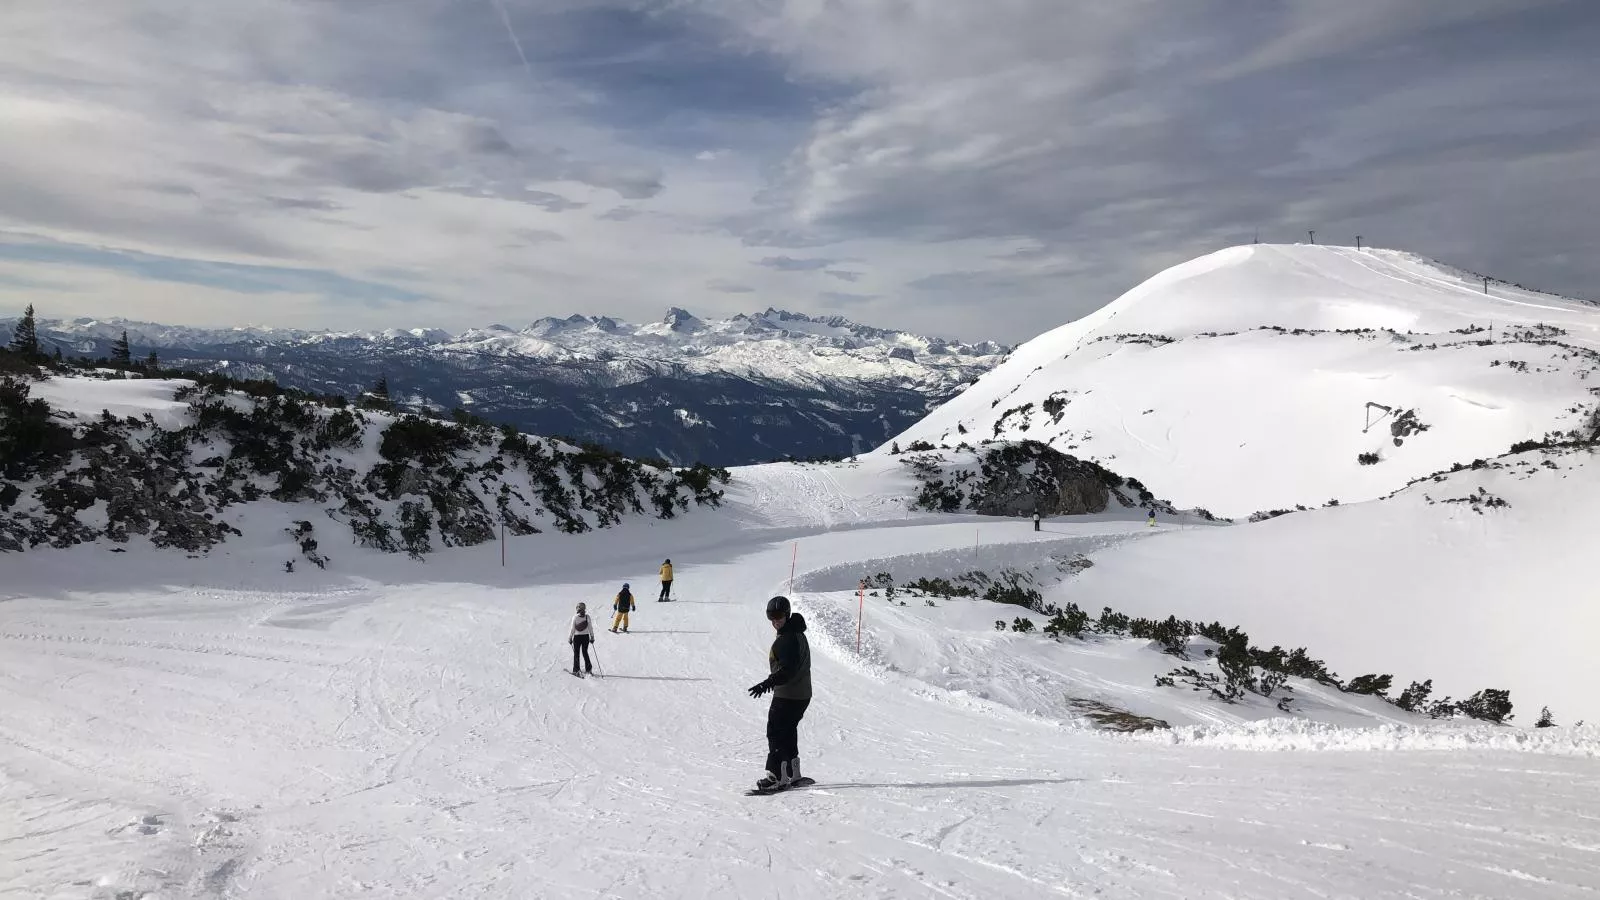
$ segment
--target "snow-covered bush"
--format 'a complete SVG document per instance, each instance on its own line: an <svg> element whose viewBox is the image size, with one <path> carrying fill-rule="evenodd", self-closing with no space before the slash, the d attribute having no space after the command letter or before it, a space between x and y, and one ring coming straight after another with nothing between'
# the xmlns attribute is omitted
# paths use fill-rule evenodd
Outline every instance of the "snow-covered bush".
<svg viewBox="0 0 1600 900"><path fill-rule="evenodd" d="M281 388L272 382L235 381L208 375L180 388L174 398L187 403L186 425L161 426L151 417L120 419L107 413L85 419L52 410L16 379L0 380L0 551L41 545L66 546L105 538L118 543L143 534L157 546L202 552L239 531L224 518L232 506L266 500L321 506L323 514L350 527L354 542L376 549L420 556L440 547L469 546L495 539L501 526L514 535L537 533L533 519L548 516L560 532L577 533L616 525L627 515L650 511L666 519L697 505L719 506L728 470L701 465L677 470L650 467L594 445L576 447L499 428L465 413L451 423L408 414L397 418L356 410L341 400ZM362 452L369 445L378 451L376 463Z"/></svg>

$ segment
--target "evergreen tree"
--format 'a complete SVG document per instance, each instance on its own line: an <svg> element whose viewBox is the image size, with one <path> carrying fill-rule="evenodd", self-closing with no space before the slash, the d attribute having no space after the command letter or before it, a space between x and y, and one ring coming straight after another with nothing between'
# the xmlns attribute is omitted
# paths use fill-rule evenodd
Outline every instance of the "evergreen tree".
<svg viewBox="0 0 1600 900"><path fill-rule="evenodd" d="M1553 715L1547 706L1542 708L1541 715L1536 723L1535 727L1540 728L1554 727L1556 723L1554 722Z"/></svg>
<svg viewBox="0 0 1600 900"><path fill-rule="evenodd" d="M11 345L11 349L30 361L35 361L41 356L36 327L34 306L30 304L26 309L23 318L15 327Z"/></svg>
<svg viewBox="0 0 1600 900"><path fill-rule="evenodd" d="M383 411L389 411L393 409L387 377L381 375L375 384L358 398L357 406L361 408Z"/></svg>
<svg viewBox="0 0 1600 900"><path fill-rule="evenodd" d="M159 371L159 359L157 351L151 350L145 360L145 368L151 373L155 373Z"/></svg>
<svg viewBox="0 0 1600 900"><path fill-rule="evenodd" d="M123 368L131 367L131 348L126 330L124 330L119 339L113 342L111 353L111 361L113 365Z"/></svg>
<svg viewBox="0 0 1600 900"><path fill-rule="evenodd" d="M64 364L64 358L63 353L60 347L56 346L54 349L53 358L54 362L59 366Z"/></svg>

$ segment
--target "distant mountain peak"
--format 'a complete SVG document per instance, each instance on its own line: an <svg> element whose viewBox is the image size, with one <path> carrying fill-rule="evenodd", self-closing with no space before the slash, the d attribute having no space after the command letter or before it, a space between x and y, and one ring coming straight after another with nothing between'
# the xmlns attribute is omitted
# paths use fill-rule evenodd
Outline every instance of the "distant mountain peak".
<svg viewBox="0 0 1600 900"><path fill-rule="evenodd" d="M704 322L700 319L687 311L676 307L671 307L662 321L676 332L697 330L704 327Z"/></svg>

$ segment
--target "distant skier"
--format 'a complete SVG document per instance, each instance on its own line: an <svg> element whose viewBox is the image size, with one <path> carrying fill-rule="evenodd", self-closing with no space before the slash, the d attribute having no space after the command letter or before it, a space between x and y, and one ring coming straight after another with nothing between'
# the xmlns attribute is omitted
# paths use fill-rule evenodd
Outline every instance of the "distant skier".
<svg viewBox="0 0 1600 900"><path fill-rule="evenodd" d="M764 776L757 781L757 791L785 786L801 778L797 728L812 698L810 655L805 621L799 613L791 613L788 598L776 595L767 602L766 615L777 635L769 652L769 677L748 689L752 698L758 698L769 691L773 693L767 721L768 754Z"/></svg>
<svg viewBox="0 0 1600 900"><path fill-rule="evenodd" d="M624 583L621 590L615 598L613 606L615 613L612 625L610 629L611 633L617 633L619 624L623 633L627 633L628 629L630 612L635 608L636 604L628 583Z"/></svg>
<svg viewBox="0 0 1600 900"><path fill-rule="evenodd" d="M660 568L661 591L658 597L658 602L670 601L670 595L673 579L673 568L669 557Z"/></svg>
<svg viewBox="0 0 1600 900"><path fill-rule="evenodd" d="M1041 514L1036 510L1033 515L1033 529L1036 533L1041 530Z"/></svg>
<svg viewBox="0 0 1600 900"><path fill-rule="evenodd" d="M1156 523L1156 512L1152 506L1148 511L1147 526L1154 527Z"/></svg>
<svg viewBox="0 0 1600 900"><path fill-rule="evenodd" d="M589 646L594 640L591 623L586 611L586 603L579 602L576 608L576 613L569 631L569 642L573 649L572 674L579 675L579 658L581 653L585 672L592 675L593 669L589 655Z"/></svg>

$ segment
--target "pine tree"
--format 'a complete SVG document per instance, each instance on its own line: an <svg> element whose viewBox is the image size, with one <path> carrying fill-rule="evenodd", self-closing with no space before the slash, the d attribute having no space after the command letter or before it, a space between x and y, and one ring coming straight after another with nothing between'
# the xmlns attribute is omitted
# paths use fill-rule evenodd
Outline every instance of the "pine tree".
<svg viewBox="0 0 1600 900"><path fill-rule="evenodd" d="M383 411L390 411L394 408L390 396L390 389L386 376L381 375L376 383L357 399L357 406L361 408Z"/></svg>
<svg viewBox="0 0 1600 900"><path fill-rule="evenodd" d="M53 358L54 362L59 366L64 364L64 358L63 353L60 347L56 346L54 349Z"/></svg>
<svg viewBox="0 0 1600 900"><path fill-rule="evenodd" d="M1535 727L1540 728L1554 727L1556 723L1554 722L1553 715L1547 706L1542 708L1541 715L1536 723Z"/></svg>
<svg viewBox="0 0 1600 900"><path fill-rule="evenodd" d="M22 320L15 326L11 349L30 361L35 361L41 356L36 327L34 306L30 304L26 309Z"/></svg>
<svg viewBox="0 0 1600 900"><path fill-rule="evenodd" d="M151 350L145 360L145 368L151 373L155 373L159 371L159 359L157 351Z"/></svg>
<svg viewBox="0 0 1600 900"><path fill-rule="evenodd" d="M131 347L125 329L120 338L113 342L111 353L111 361L113 365L123 368L131 367Z"/></svg>

